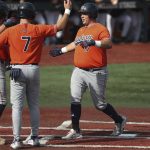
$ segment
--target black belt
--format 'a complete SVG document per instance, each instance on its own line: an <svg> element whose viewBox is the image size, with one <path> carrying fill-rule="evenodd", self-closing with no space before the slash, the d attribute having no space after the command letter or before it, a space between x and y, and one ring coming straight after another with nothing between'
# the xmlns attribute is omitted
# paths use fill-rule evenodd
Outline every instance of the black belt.
<svg viewBox="0 0 150 150"><path fill-rule="evenodd" d="M91 72L96 71L102 70L102 68L80 68L78 69L82 69L82 70Z"/></svg>
<svg viewBox="0 0 150 150"><path fill-rule="evenodd" d="M16 63L14 64L10 64L13 65L38 65L38 63L25 64L20 64Z"/></svg>

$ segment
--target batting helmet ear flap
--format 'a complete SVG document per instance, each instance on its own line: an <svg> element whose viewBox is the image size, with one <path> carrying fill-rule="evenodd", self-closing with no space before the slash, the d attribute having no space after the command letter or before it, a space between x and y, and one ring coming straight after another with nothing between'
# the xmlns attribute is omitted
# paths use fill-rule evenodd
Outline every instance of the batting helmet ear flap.
<svg viewBox="0 0 150 150"><path fill-rule="evenodd" d="M9 9L6 4L6 3L0 0L0 19L3 19L7 18L9 10Z"/></svg>
<svg viewBox="0 0 150 150"><path fill-rule="evenodd" d="M85 14L89 16L90 18L95 19L97 18L98 13L98 9L96 5L94 4L96 3L86 3L82 5L79 12L81 14Z"/></svg>
<svg viewBox="0 0 150 150"><path fill-rule="evenodd" d="M23 2L22 4L21 2L18 8L18 12L19 18L27 19L31 19L31 20L35 18L36 12L35 6L31 3L29 2Z"/></svg>

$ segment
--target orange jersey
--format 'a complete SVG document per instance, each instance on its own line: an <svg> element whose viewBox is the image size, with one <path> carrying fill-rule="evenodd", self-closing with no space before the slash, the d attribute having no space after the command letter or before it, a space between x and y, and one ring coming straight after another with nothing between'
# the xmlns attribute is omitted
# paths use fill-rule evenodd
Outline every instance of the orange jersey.
<svg viewBox="0 0 150 150"><path fill-rule="evenodd" d="M4 31L0 36L0 47L5 44L8 44L10 53L11 63L12 64L30 64L37 63L37 65L40 61L41 56L42 48L44 41L45 37L55 35L57 31L57 29L55 25L42 25L24 24L18 24L18 25L11 27Z"/></svg>
<svg viewBox="0 0 150 150"><path fill-rule="evenodd" d="M92 46L88 47L85 49L81 48L83 47L79 45L77 45L75 49L74 58L74 65L80 68L95 68L102 67L107 65L107 62L106 49L95 47L97 46ZM76 41L77 43L81 41L93 39L94 40L102 41L101 40L110 38L110 36L109 32L106 27L98 23L95 23L87 27L81 27L79 30L75 39L75 43Z"/></svg>

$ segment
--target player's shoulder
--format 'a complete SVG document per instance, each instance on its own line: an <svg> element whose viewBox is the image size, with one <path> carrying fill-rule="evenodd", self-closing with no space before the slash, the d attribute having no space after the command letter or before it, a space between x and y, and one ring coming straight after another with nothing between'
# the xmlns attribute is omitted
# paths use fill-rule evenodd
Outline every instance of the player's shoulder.
<svg viewBox="0 0 150 150"><path fill-rule="evenodd" d="M41 24L37 24L33 26L38 29L50 29L48 28L53 27L53 25Z"/></svg>
<svg viewBox="0 0 150 150"><path fill-rule="evenodd" d="M105 26L102 24L97 22L92 24L89 26L89 27L96 30L102 29L106 29L107 30L106 26ZM88 27L84 26L82 27L78 30L83 30Z"/></svg>
<svg viewBox="0 0 150 150"><path fill-rule="evenodd" d="M102 25L104 24L98 23L96 23L94 24L95 28L107 29L106 26Z"/></svg>

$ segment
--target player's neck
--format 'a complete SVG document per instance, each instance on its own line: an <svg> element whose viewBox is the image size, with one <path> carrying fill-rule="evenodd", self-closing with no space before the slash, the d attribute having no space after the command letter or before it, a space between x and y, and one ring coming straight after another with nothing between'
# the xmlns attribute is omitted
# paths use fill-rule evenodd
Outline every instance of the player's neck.
<svg viewBox="0 0 150 150"><path fill-rule="evenodd" d="M95 24L96 22L96 20L92 20L88 23L87 27L89 27Z"/></svg>
<svg viewBox="0 0 150 150"><path fill-rule="evenodd" d="M20 24L30 24L31 22L31 20L25 19L20 19Z"/></svg>

